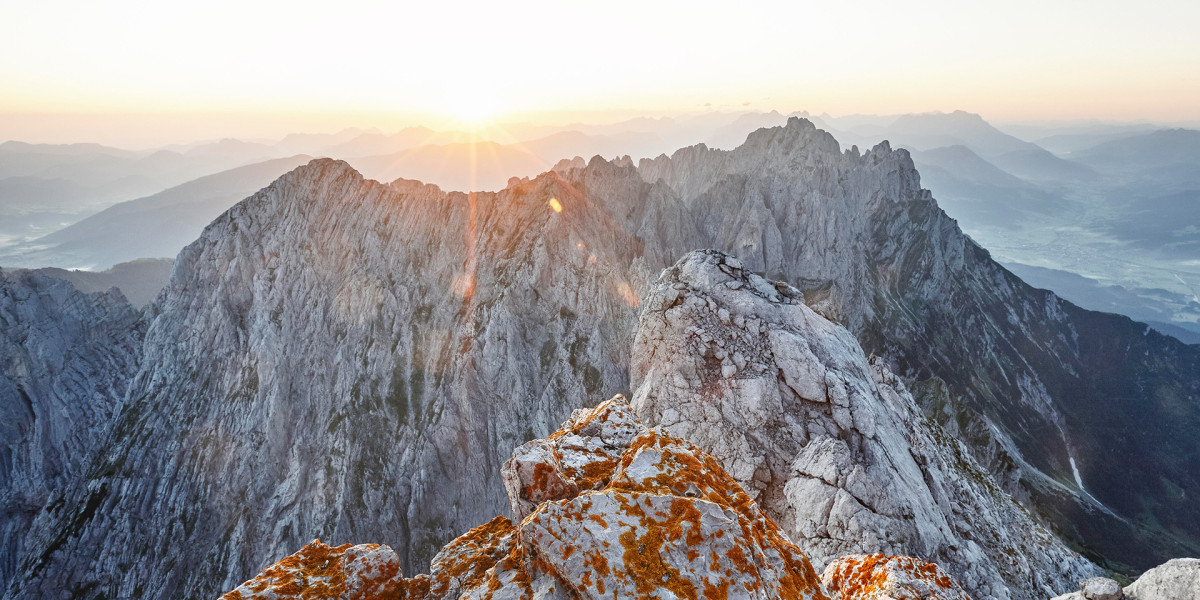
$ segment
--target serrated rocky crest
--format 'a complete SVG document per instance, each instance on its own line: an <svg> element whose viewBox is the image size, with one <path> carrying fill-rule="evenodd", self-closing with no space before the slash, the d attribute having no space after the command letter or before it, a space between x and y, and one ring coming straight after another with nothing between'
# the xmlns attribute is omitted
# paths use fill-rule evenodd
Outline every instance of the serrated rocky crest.
<svg viewBox="0 0 1200 600"><path fill-rule="evenodd" d="M119 409L129 379L138 367L144 326L137 312L118 290L84 294L65 281L34 271L0 269L0 590L26 566L20 563L29 547L38 541L29 534L35 523L49 518L63 504L63 491L88 478L89 459L108 436L108 424Z"/></svg>
<svg viewBox="0 0 1200 600"><path fill-rule="evenodd" d="M421 569L444 542L507 503L497 473L513 445L550 432L573 407L568 399L627 386L624 368L634 316L629 288L612 272L632 260L632 245L578 250L576 239L621 239L625 234L593 216L573 188L552 174L497 194L467 195L407 182L388 185L364 179L344 162L319 159L292 172L214 221L198 241L181 251L170 283L152 307L142 360L114 429L117 435L94 460L105 485L77 485L67 493L73 506L98 506L77 524L66 517L49 520L35 533L31 560L14 595L93 589L104 595L173 598L187 590L229 587L284 548L295 548L312 537L363 539L384 527L386 539L403 541L402 566ZM572 212L558 216L545 201L555 196ZM104 567L74 568L80 555ZM568 279L553 275L569 267Z"/></svg>

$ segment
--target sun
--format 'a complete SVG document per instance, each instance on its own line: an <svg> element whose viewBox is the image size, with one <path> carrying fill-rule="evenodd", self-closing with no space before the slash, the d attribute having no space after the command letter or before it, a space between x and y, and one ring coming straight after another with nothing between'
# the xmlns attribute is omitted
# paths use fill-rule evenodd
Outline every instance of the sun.
<svg viewBox="0 0 1200 600"><path fill-rule="evenodd" d="M484 126L491 122L495 115L495 108L487 97L478 94L464 93L456 96L449 104L449 114L465 125L476 127Z"/></svg>

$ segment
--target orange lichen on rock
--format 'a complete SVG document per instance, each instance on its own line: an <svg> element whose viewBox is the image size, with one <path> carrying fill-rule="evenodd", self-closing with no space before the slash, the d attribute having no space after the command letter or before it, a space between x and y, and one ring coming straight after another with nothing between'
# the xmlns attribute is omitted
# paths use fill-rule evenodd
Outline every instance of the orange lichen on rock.
<svg viewBox="0 0 1200 600"><path fill-rule="evenodd" d="M545 559L544 566L586 597L594 597L601 584L612 598L649 598L666 591L681 599L725 598L731 589L740 589L762 598L825 598L818 578L810 563L715 460L689 442L643 427L612 455L617 459L614 472L605 487L572 498L542 503L522 522L519 537L532 551ZM604 436L604 429L590 424L610 421L600 410L620 411L623 405L607 403L560 431ZM576 434L565 433L554 439L558 444ZM607 573L592 567L604 563Z"/></svg>
<svg viewBox="0 0 1200 600"><path fill-rule="evenodd" d="M328 547L316 541L223 598L394 598L398 600L594 600L673 597L682 600L718 600L746 596L762 600L828 600L809 561L712 457L686 441L643 427L621 397L616 397L591 410L580 410L556 434L518 447L502 471L516 521L500 516L447 544L432 561L429 574L406 579L378 559L365 568L345 557L393 553L385 546Z"/></svg>
<svg viewBox="0 0 1200 600"><path fill-rule="evenodd" d="M590 489L596 489L606 483L610 479L617 466L616 462L606 457L585 464L582 468L569 467L565 469L569 476L574 479L579 489L585 490Z"/></svg>
<svg viewBox="0 0 1200 600"><path fill-rule="evenodd" d="M575 415L557 431L544 439L534 440L517 448L502 470L502 478L509 495L515 518L521 521L542 502L571 498L583 491L603 488L614 474L621 454L632 438L646 429L635 419L623 396L617 396L592 409L576 411Z"/></svg>
<svg viewBox="0 0 1200 600"><path fill-rule="evenodd" d="M828 592L841 600L970 600L969 596L955 580L936 565L906 556L891 556L878 553L869 555L850 555L842 557L826 566L821 580Z"/></svg>
<svg viewBox="0 0 1200 600"><path fill-rule="evenodd" d="M388 547L375 544L329 546L315 539L299 551L267 568L256 577L222 596L222 600L279 599L294 599L344 598L348 600L380 600L397 598L403 584L400 573L398 556Z"/></svg>
<svg viewBox="0 0 1200 600"><path fill-rule="evenodd" d="M428 577L430 581L428 596L437 598L450 596L457 597L457 591L475 587L485 579L489 570L502 560L512 551L516 529L508 517L498 516L485 524L474 528L445 546L433 559Z"/></svg>

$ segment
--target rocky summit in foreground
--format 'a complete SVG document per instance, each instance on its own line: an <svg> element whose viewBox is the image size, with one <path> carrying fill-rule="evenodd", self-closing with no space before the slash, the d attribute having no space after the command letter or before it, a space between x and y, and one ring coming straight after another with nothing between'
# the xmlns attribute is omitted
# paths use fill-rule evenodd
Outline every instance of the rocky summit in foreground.
<svg viewBox="0 0 1200 600"><path fill-rule="evenodd" d="M936 567L907 557L869 556L870 564L850 558L825 579L837 593L829 595L810 562L713 457L686 441L641 424L620 395L589 410L578 410L555 434L518 447L502 472L515 518L498 517L451 542L434 558L429 574L404 578L392 549L372 544L332 547L315 541L223 596L224 600L315 598L434 600L468 599L477 600L522 599L598 600L611 598L804 600L888 598L967 599L958 584ZM914 590L923 596L900 595Z"/></svg>
<svg viewBox="0 0 1200 600"><path fill-rule="evenodd" d="M771 282L747 270L737 258L712 250L691 252L665 271L645 298L630 370L636 390L631 403L641 420L691 440L713 455L820 568L842 555L878 553L918 556L938 563L978 598L1046 598L1062 591L1064 585L1101 572L1031 518L972 457L967 448L922 414L905 385L879 361L871 361L850 332L806 307L801 292L782 282Z"/></svg>

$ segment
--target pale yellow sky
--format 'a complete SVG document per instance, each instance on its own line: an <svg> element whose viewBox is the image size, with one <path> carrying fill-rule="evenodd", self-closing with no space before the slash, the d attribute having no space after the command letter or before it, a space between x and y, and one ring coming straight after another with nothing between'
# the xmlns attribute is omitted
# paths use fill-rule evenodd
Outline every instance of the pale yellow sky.
<svg viewBox="0 0 1200 600"><path fill-rule="evenodd" d="M391 129L482 113L529 120L551 110L557 119L594 111L693 112L712 108L883 114L962 109L996 120L1097 118L1102 119L1200 120L1200 2L1168 0L1147 3L1026 0L986 3L954 1L760 2L642 1L572 2L378 2L365 0L262 2L251 0L198 2L44 0L0 3L0 140L161 142L225 136L274 137L289 131L329 131L351 126Z"/></svg>

